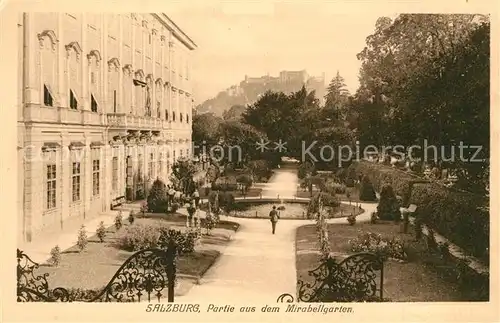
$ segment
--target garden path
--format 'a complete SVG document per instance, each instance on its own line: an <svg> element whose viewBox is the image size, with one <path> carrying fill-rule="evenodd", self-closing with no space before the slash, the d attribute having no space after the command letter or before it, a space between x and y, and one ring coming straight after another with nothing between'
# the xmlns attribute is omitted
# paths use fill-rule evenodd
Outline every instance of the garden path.
<svg viewBox="0 0 500 323"><path fill-rule="evenodd" d="M251 219L224 217L225 219L239 223L240 227L237 233L233 236L232 241L223 251L219 259L208 271L198 283L186 295L177 297L176 301L185 302L210 301L215 303L256 302L254 301L273 303L282 293L289 293L295 296L296 286L295 249L295 236L296 228L303 225L315 223L310 220L281 220L277 225L276 235L272 235L270 221L263 219ZM276 171L263 192L263 196L276 197L276 195L292 197L295 191L298 180L296 170L283 168ZM368 221L371 213L375 208L377 204L360 203L365 212L357 217L357 221ZM329 219L328 223L345 223L345 218Z"/></svg>

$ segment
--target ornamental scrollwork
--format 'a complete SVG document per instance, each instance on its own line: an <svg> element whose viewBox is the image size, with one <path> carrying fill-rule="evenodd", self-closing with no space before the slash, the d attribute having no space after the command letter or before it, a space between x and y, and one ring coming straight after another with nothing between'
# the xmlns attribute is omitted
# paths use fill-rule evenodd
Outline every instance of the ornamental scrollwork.
<svg viewBox="0 0 500 323"><path fill-rule="evenodd" d="M297 284L297 301L304 302L358 302L383 301L383 260L375 254L369 253L359 253L346 258L340 262L331 257L324 259L318 267L313 270L309 271L309 275L312 279L309 281L298 280ZM294 302L294 297L290 294L283 294L278 297L277 302Z"/></svg>
<svg viewBox="0 0 500 323"><path fill-rule="evenodd" d="M166 249L144 249L133 254L118 270L106 286L101 290L87 290L59 288L50 289L47 279L49 274L35 275L35 270L39 268L38 264L31 260L23 251L17 250L17 302L139 302L144 299L150 302L156 299L159 303L162 297L169 293L169 300L173 300L173 288L175 280L175 248L170 246Z"/></svg>
<svg viewBox="0 0 500 323"><path fill-rule="evenodd" d="M43 31L37 35L39 42L40 48L43 48L44 46L45 39L48 38L50 41L52 51L54 51L56 50L56 46L58 42L57 36L56 35L54 31L50 30L45 30Z"/></svg>

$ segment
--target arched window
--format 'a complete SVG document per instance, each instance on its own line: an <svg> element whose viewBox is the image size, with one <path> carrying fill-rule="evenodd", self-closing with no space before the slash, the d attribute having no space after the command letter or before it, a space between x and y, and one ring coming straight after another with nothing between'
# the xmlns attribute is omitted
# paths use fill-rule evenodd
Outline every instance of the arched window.
<svg viewBox="0 0 500 323"><path fill-rule="evenodd" d="M44 106L55 106L57 105L56 101L58 100L57 93L56 73L57 63L56 57L57 41L58 41L54 32L50 30L46 30L39 34L38 35L40 53L38 58L40 63L40 73L41 95L42 93L41 101Z"/></svg>
<svg viewBox="0 0 500 323"><path fill-rule="evenodd" d="M81 106L82 102L81 97L82 97L81 88L81 67L80 58L82 51L80 45L76 42L71 42L64 47L66 47L67 57L68 84L68 91L69 103L68 105L70 109L77 110Z"/></svg>
<svg viewBox="0 0 500 323"><path fill-rule="evenodd" d="M101 63L101 56L98 50L92 50L87 56L89 63L89 94L91 102L91 112L99 112L99 104L101 100L101 75L100 71Z"/></svg>
<svg viewBox="0 0 500 323"><path fill-rule="evenodd" d="M120 63L117 58L113 58L108 61L108 73L109 71L108 80L108 96L107 98L108 102L107 106L109 107L107 113L117 113L119 110L118 102L119 76Z"/></svg>

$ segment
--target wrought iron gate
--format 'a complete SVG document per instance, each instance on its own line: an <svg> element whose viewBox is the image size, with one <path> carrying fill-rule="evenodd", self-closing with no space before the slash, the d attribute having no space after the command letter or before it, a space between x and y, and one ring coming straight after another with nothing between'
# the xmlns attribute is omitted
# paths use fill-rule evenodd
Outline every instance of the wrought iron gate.
<svg viewBox="0 0 500 323"><path fill-rule="evenodd" d="M299 280L297 288L297 301L302 302L363 302L384 301L383 294L383 260L375 254L369 253L358 253L347 258L340 262L330 257L322 261L319 267L313 270L309 271L309 275L314 280L310 283ZM294 296L287 293L279 296L276 302L285 302L289 303L294 302Z"/></svg>
<svg viewBox="0 0 500 323"><path fill-rule="evenodd" d="M17 249L17 302L135 302L146 301L150 302L156 298L159 302L164 295L166 290L168 302L173 302L176 270L176 247L172 242L167 249L145 249L137 252L125 261L108 283L102 290L74 290L61 287L50 288L47 280L48 274L36 275L35 270L40 266L21 250Z"/></svg>

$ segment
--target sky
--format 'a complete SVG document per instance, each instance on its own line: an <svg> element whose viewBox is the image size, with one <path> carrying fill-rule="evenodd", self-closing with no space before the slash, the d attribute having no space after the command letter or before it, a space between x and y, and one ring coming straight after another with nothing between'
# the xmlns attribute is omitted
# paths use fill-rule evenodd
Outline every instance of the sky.
<svg viewBox="0 0 500 323"><path fill-rule="evenodd" d="M246 7L240 3L231 6L231 1L224 4L213 4L205 6L184 6L167 13L174 21L198 46L193 55L193 90L197 103L201 103L205 100L215 96L218 92L242 81L246 75L257 77L268 74L275 77L283 70L306 70L310 76L321 76L324 72L328 83L338 70L344 78L348 89L353 93L359 85L358 76L360 64L355 55L364 48L366 37L373 33L376 20L381 16L380 12L357 14L339 13L309 4L286 3L252 6L250 2ZM393 18L396 14L384 14Z"/></svg>

